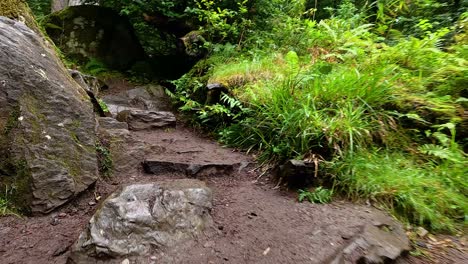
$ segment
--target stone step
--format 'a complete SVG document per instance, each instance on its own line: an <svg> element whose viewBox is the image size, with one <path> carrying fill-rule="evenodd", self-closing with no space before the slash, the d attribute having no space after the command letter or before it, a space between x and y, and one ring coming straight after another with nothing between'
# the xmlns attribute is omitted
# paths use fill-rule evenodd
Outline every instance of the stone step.
<svg viewBox="0 0 468 264"><path fill-rule="evenodd" d="M129 129L134 131L141 130L146 130L155 129L159 128L172 127L176 125L176 118L174 114L170 112L164 111L138 110L140 109L130 109L119 112L116 119L121 122L125 122L128 123Z"/></svg>
<svg viewBox="0 0 468 264"><path fill-rule="evenodd" d="M160 174L173 172L177 172L182 173L190 177L194 177L200 175L198 174L207 173L211 175L220 174L224 174L218 176L223 176L238 171L240 171L245 168L251 163L247 162L203 162L193 162L177 161L173 161L158 159L151 159L143 161L142 164L145 172L151 174Z"/></svg>

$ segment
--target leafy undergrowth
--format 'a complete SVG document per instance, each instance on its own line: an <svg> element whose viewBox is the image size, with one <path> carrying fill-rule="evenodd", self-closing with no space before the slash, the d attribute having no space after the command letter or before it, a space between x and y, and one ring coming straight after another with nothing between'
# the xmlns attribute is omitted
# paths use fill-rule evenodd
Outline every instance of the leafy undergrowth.
<svg viewBox="0 0 468 264"><path fill-rule="evenodd" d="M467 178L468 172L466 160L452 161L442 161L438 163L431 161L422 163L402 152L382 150L381 151L363 150L333 164L333 170L337 175L338 189L353 199L366 198L382 205L403 218L402 219L421 226L427 226L436 231L446 230L455 231L458 223L465 221L468 204L466 195L468 190Z"/></svg>
<svg viewBox="0 0 468 264"><path fill-rule="evenodd" d="M197 64L191 72L174 82L176 87L170 94L182 110L195 115L201 124L219 132L220 140L227 145L250 151L258 151L260 161L276 164L292 159L311 160L318 155L324 162L327 171L321 173L335 180L333 193L342 193L353 199L367 199L386 207L402 220L428 227L435 231L454 231L466 222L468 211L468 169L466 129L468 66L468 44L465 31L461 30L468 22L468 14L461 15L456 26L434 29L428 21L422 20L416 24L415 36L399 34L382 34L382 21L371 24L349 1L345 1L330 19L315 21L299 15L284 14L269 20L273 27L268 30L256 31L240 45L214 45L211 56ZM214 91L207 91L206 84L225 88L217 101L208 100ZM301 198L316 201L315 192L302 191ZM452 32L451 42L447 41L447 32Z"/></svg>

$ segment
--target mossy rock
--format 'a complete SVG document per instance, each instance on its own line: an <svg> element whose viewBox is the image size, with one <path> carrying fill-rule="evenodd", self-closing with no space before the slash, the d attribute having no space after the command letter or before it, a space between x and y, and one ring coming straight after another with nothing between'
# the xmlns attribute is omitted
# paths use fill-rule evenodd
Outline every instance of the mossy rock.
<svg viewBox="0 0 468 264"><path fill-rule="evenodd" d="M11 192L10 196L16 207L32 213L47 213L69 201L96 181L98 176L96 151L95 119L92 106L86 93L70 76L58 58L53 47L47 44L43 36L35 33L24 24L5 17L0 17L0 84L1 91L0 96L0 187L3 191L6 186Z"/></svg>
<svg viewBox="0 0 468 264"><path fill-rule="evenodd" d="M97 6L73 6L50 15L44 19L43 25L47 33L54 42L66 56L84 64L91 60L96 60L102 62L107 68L118 70L127 70L136 62L141 60L145 57L143 49L140 44L129 21L111 9Z"/></svg>
<svg viewBox="0 0 468 264"><path fill-rule="evenodd" d="M0 16L8 17L8 18L20 21L25 23L26 25L37 33L40 33L39 28L37 23L28 5L22 0L0 0Z"/></svg>

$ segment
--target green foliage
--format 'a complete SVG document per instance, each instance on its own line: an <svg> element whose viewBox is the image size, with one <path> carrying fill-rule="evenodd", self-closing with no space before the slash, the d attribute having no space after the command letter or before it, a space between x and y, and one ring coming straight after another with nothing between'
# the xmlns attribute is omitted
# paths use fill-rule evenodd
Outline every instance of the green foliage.
<svg viewBox="0 0 468 264"><path fill-rule="evenodd" d="M395 35L411 35L419 37L423 37L429 28L432 31L436 31L442 28L452 26L452 24L462 13L467 11L468 3L466 0L457 1L435 0L421 0L415 1L393 0L383 0L373 2L377 9L375 16L378 27L376 28L377 32L385 36Z"/></svg>
<svg viewBox="0 0 468 264"><path fill-rule="evenodd" d="M184 23L193 30L198 29L206 33L210 40L223 41L234 41L253 23L248 17L249 7L252 7L252 0L225 0L221 1L203 0L188 0L166 1L153 0L145 1L103 0L88 0L87 3L98 3L102 6L113 8L122 14L130 17L137 31L143 30L151 36L144 36L141 34L143 42L147 40L156 39L154 34L162 34L155 27L148 26L148 20L178 22ZM176 34L184 33L182 35L189 32L172 32Z"/></svg>
<svg viewBox="0 0 468 264"><path fill-rule="evenodd" d="M86 63L84 67L84 71L92 75L96 76L103 73L108 72L110 72L110 69L107 68L105 64L97 59L93 58Z"/></svg>
<svg viewBox="0 0 468 264"><path fill-rule="evenodd" d="M12 215L20 217L18 212L15 208L11 202L9 198L10 194L10 192L7 187L5 190L1 195L0 193L0 217L3 216Z"/></svg>
<svg viewBox="0 0 468 264"><path fill-rule="evenodd" d="M108 113L109 112L110 112L108 107L106 103L101 99L99 97L98 101L99 105L103 111Z"/></svg>
<svg viewBox="0 0 468 264"><path fill-rule="evenodd" d="M299 194L298 193L298 198L299 202L301 202L306 199L310 202L313 203L318 203L323 204L330 203L332 199L333 194L333 190L331 190L324 188L320 186L320 187L315 188L315 190L311 192L312 191L306 190L301 190L303 189L298 190Z"/></svg>
<svg viewBox="0 0 468 264"><path fill-rule="evenodd" d="M234 9L227 7L220 7L219 2L210 0L195 0L195 6L193 7L188 6L184 11L197 17L202 24L199 30L203 31L208 36L212 39L235 39L239 37L240 29L244 29L251 22L244 18L248 11L246 4L248 0L235 1L238 6Z"/></svg>
<svg viewBox="0 0 468 264"><path fill-rule="evenodd" d="M39 19L51 13L51 5L52 1L50 0L26 0L27 3L31 9L36 18L40 18Z"/></svg>
<svg viewBox="0 0 468 264"><path fill-rule="evenodd" d="M447 159L441 163L436 159L421 163L417 158L400 151L361 150L356 153L332 164L331 170L337 175L338 190L339 189L354 199L366 198L381 204L389 209L403 220L423 226L427 226L436 231L453 231L457 228L457 224L463 223L468 212L468 201L467 197L468 189L468 170L466 156L460 164Z"/></svg>
<svg viewBox="0 0 468 264"><path fill-rule="evenodd" d="M111 177L113 169L113 161L111 153L109 149L109 148L105 142L101 142L103 143L98 143L94 146L97 154L100 174L106 178L107 178Z"/></svg>

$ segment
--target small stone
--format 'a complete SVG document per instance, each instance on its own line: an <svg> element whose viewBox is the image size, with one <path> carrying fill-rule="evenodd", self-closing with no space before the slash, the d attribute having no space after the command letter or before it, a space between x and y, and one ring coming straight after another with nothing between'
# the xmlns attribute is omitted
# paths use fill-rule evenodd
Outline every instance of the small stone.
<svg viewBox="0 0 468 264"><path fill-rule="evenodd" d="M417 241L416 244L418 246L424 248L428 248L427 244L421 241Z"/></svg>
<svg viewBox="0 0 468 264"><path fill-rule="evenodd" d="M266 249L265 250L263 253L264 257L265 256L270 252L271 248L269 247Z"/></svg>
<svg viewBox="0 0 468 264"><path fill-rule="evenodd" d="M213 241L209 241L207 242L202 246L205 248L211 248L215 246L215 242Z"/></svg>
<svg viewBox="0 0 468 264"><path fill-rule="evenodd" d="M427 235L428 235L429 232L425 229L422 227L418 227L416 231L417 235L422 238L423 238Z"/></svg>
<svg viewBox="0 0 468 264"><path fill-rule="evenodd" d="M318 234L322 233L322 230L320 229L315 231L311 234L314 236L318 235Z"/></svg>
<svg viewBox="0 0 468 264"><path fill-rule="evenodd" d="M53 217L50 223L51 225L55 226L59 224L59 219L55 217Z"/></svg>
<svg viewBox="0 0 468 264"><path fill-rule="evenodd" d="M67 214L65 213L62 213L58 214L59 219L60 218L64 218L67 217Z"/></svg>
<svg viewBox="0 0 468 264"><path fill-rule="evenodd" d="M57 247L53 253L51 253L52 255L56 257L57 256L63 255L68 250L70 246L70 243L68 243L64 241L64 243L62 243Z"/></svg>
<svg viewBox="0 0 468 264"><path fill-rule="evenodd" d="M87 204L91 206L97 205L96 204L96 202L92 201Z"/></svg>
<svg viewBox="0 0 468 264"><path fill-rule="evenodd" d="M157 257L155 256L151 256L150 259L153 260L157 260Z"/></svg>
<svg viewBox="0 0 468 264"><path fill-rule="evenodd" d="M344 233L341 235L342 239L347 240L351 239L354 235L354 234L350 232L345 232L347 233Z"/></svg>
<svg viewBox="0 0 468 264"><path fill-rule="evenodd" d="M130 263L129 259L125 259L120 263L123 264L130 264Z"/></svg>

